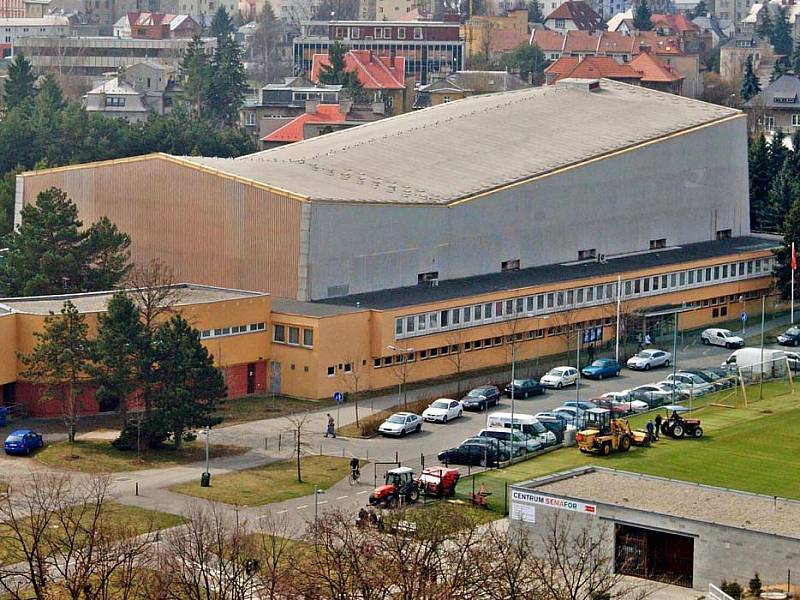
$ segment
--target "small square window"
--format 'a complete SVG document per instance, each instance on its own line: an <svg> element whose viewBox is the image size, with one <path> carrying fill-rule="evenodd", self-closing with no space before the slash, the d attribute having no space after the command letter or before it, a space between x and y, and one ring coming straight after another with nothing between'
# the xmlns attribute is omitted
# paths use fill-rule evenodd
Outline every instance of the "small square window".
<svg viewBox="0 0 800 600"><path fill-rule="evenodd" d="M288 340L289 344L295 345L299 344L299 327L289 327L289 336Z"/></svg>
<svg viewBox="0 0 800 600"><path fill-rule="evenodd" d="M335 374L335 366L330 366L328 367L327 368L327 376L330 377L334 376Z"/></svg>
<svg viewBox="0 0 800 600"><path fill-rule="evenodd" d="M313 347L313 330L309 329L303 329L303 345L307 347Z"/></svg>

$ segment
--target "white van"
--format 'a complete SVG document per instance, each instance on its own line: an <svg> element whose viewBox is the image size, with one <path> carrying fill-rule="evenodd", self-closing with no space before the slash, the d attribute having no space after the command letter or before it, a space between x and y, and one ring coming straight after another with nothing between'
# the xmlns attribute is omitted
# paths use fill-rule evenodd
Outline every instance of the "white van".
<svg viewBox="0 0 800 600"><path fill-rule="evenodd" d="M742 348L732 353L722 365L723 368L728 368L737 369L755 367L758 371L758 365L761 364L761 372L768 373L773 371L772 366L774 365L779 369L783 366L780 361L787 358L786 354L783 350L767 349L763 349L763 359L761 348Z"/></svg>
<svg viewBox="0 0 800 600"><path fill-rule="evenodd" d="M544 446L554 445L557 441L555 434L549 430L532 415L526 414L514 413L513 418L514 429L519 430L529 438L535 438ZM508 412L496 412L487 416L487 427L492 428L511 428L512 420L512 414Z"/></svg>

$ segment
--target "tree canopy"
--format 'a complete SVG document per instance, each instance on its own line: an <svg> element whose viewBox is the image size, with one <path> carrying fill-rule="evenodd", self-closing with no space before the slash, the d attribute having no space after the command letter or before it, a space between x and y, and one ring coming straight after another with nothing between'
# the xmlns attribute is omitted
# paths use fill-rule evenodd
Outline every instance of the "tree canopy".
<svg viewBox="0 0 800 600"><path fill-rule="evenodd" d="M341 85L350 92L351 96L358 98L364 89L355 71L347 71L345 57L348 50L341 42L335 41L328 49L329 64L321 67L319 75L320 83L328 85Z"/></svg>
<svg viewBox="0 0 800 600"><path fill-rule="evenodd" d="M549 64L540 48L537 44L533 44L523 43L512 51L504 56L502 64L503 66L519 73L521 79L528 81L532 79L534 84L541 84L543 80L543 76L544 70Z"/></svg>
<svg viewBox="0 0 800 600"><path fill-rule="evenodd" d="M754 71L752 54L746 60L744 73L740 90L740 95L744 101L748 101L755 96L761 91L759 83Z"/></svg>
<svg viewBox="0 0 800 600"><path fill-rule="evenodd" d="M641 0L634 10L633 19L633 25L635 29L642 31L648 31L653 28L653 24L651 20L652 13L646 0Z"/></svg>
<svg viewBox="0 0 800 600"><path fill-rule="evenodd" d="M35 80L30 63L23 53L18 52L8 68L7 78L4 85L3 96L4 105L8 111L23 104L34 97L34 84Z"/></svg>

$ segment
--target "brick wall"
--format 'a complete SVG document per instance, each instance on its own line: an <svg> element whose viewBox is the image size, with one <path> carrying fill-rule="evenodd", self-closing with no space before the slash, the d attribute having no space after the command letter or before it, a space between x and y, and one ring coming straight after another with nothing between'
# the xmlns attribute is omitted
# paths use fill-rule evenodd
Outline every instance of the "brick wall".
<svg viewBox="0 0 800 600"><path fill-rule="evenodd" d="M15 389L15 402L24 406L29 416L36 417L59 417L62 413L62 402L59 393L53 393L50 398L45 398L45 386L24 382L17 382ZM78 413L82 415L98 413L99 405L95 397L94 388L84 388L77 398L78 408ZM67 386L63 386L60 393L69 394Z"/></svg>
<svg viewBox="0 0 800 600"><path fill-rule="evenodd" d="M254 375L255 381L254 393L261 394L265 393L267 389L267 368L266 361L260 361L253 363L248 363L236 365L224 368L224 375L228 390L227 395L228 399L247 395L248 365L252 364L255 369Z"/></svg>

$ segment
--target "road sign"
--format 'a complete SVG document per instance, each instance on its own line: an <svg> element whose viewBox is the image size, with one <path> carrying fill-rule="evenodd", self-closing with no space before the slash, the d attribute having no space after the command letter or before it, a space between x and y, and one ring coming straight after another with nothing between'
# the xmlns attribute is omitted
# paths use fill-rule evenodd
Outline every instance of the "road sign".
<svg viewBox="0 0 800 600"><path fill-rule="evenodd" d="M746 311L743 311L740 316L741 321L744 323L747 321L748 317Z"/></svg>
<svg viewBox="0 0 800 600"><path fill-rule="evenodd" d="M342 393L337 391L333 394L333 398L337 405L341 404L342 403L344 398Z"/></svg>

